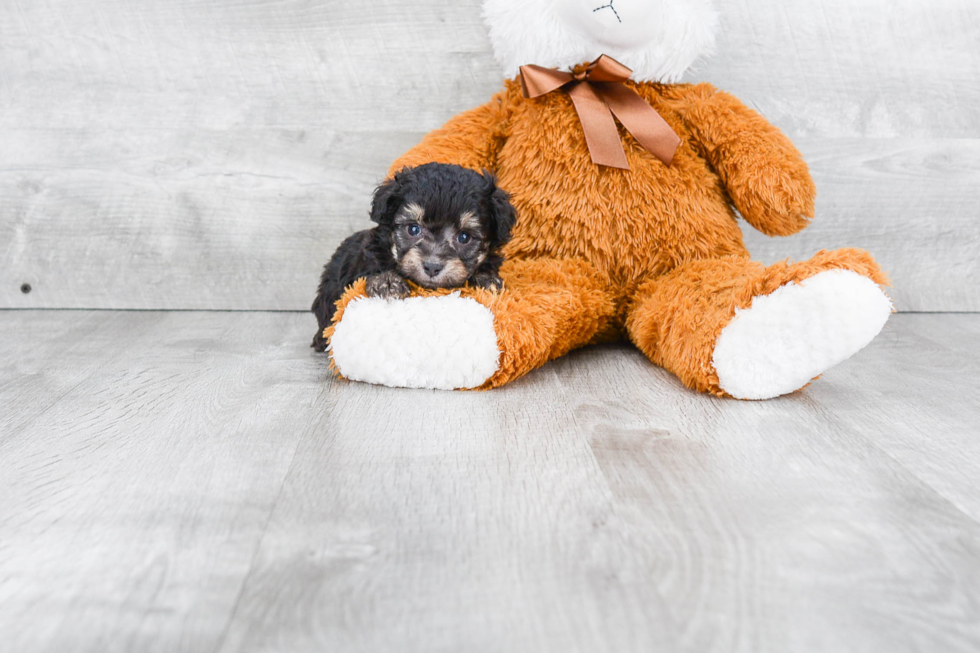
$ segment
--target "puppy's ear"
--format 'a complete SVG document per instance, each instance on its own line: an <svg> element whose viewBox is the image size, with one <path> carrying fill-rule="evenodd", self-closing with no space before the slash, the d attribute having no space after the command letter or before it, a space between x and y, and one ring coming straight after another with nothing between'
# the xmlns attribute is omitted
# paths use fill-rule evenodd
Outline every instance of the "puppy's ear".
<svg viewBox="0 0 980 653"><path fill-rule="evenodd" d="M374 191L370 219L380 225L388 227L392 225L396 213L402 202L403 189L402 185L404 170L403 170L377 187Z"/></svg>
<svg viewBox="0 0 980 653"><path fill-rule="evenodd" d="M495 246L504 244L510 239L511 231L516 222L517 216L515 209L509 200L509 194L497 186L496 179L492 173L484 168L483 175L486 181L486 198L490 222L489 229L491 237L495 242Z"/></svg>

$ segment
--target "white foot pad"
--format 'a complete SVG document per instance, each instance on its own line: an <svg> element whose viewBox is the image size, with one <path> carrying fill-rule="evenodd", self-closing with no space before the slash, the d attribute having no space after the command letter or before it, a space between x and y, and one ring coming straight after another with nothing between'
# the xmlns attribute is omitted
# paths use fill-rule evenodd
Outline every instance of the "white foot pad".
<svg viewBox="0 0 980 653"><path fill-rule="evenodd" d="M378 298L363 298L350 301L330 341L330 353L339 372L348 379L396 387L447 389L473 388L482 385L498 368L500 354L494 329L494 314L479 302L453 294L437 297L413 297L403 300L386 300Z"/></svg>
<svg viewBox="0 0 980 653"><path fill-rule="evenodd" d="M755 297L750 308L736 310L736 315L720 334L714 350L713 362L722 390L739 399L767 399L795 391L831 367L848 358L869 343L882 329L892 310L892 303L873 281L850 270L828 270L798 283L790 283L765 296Z"/></svg>

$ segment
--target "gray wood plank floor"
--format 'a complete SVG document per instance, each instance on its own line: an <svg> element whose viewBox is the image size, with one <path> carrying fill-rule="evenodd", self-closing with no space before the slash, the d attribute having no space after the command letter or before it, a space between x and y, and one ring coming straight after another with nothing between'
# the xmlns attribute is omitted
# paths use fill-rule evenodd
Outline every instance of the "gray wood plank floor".
<svg viewBox="0 0 980 653"><path fill-rule="evenodd" d="M322 359L306 347L314 323L309 315L286 313L0 311L0 637L3 651L290 651L746 651L976 651L980 646L980 416L980 315L896 315L873 345L799 394L765 403L726 401L694 394L624 344L578 351L503 389L481 394L399 390L331 380Z"/></svg>

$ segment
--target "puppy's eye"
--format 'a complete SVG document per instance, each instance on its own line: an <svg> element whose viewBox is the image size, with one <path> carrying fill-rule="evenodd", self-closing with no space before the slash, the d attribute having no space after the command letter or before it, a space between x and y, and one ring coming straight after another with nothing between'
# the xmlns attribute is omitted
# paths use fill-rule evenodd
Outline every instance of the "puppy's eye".
<svg viewBox="0 0 980 653"><path fill-rule="evenodd" d="M471 238L470 234L463 232L458 234L456 238L457 242L461 244L465 244L469 242Z"/></svg>
<svg viewBox="0 0 980 653"><path fill-rule="evenodd" d="M407 229L408 233L412 236L418 236L421 232L421 226L415 223L411 224L407 225Z"/></svg>

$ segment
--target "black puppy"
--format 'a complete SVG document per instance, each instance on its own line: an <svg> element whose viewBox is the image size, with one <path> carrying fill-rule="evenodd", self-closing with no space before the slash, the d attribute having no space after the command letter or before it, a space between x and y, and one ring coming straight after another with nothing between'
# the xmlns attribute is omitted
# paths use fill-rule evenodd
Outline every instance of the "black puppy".
<svg viewBox="0 0 980 653"><path fill-rule="evenodd" d="M359 278L367 277L366 292L370 297L405 298L411 291L405 279L427 288L459 287L467 283L484 288L502 288L499 269L503 259L497 251L509 238L517 216L506 192L498 188L492 175L484 170L484 175L456 165L430 163L412 168L405 168L375 190L370 217L377 227L356 233L345 240L325 266L312 310L318 321L318 329L311 346L322 352L326 347L323 331L331 322L337 301L349 285Z"/></svg>

